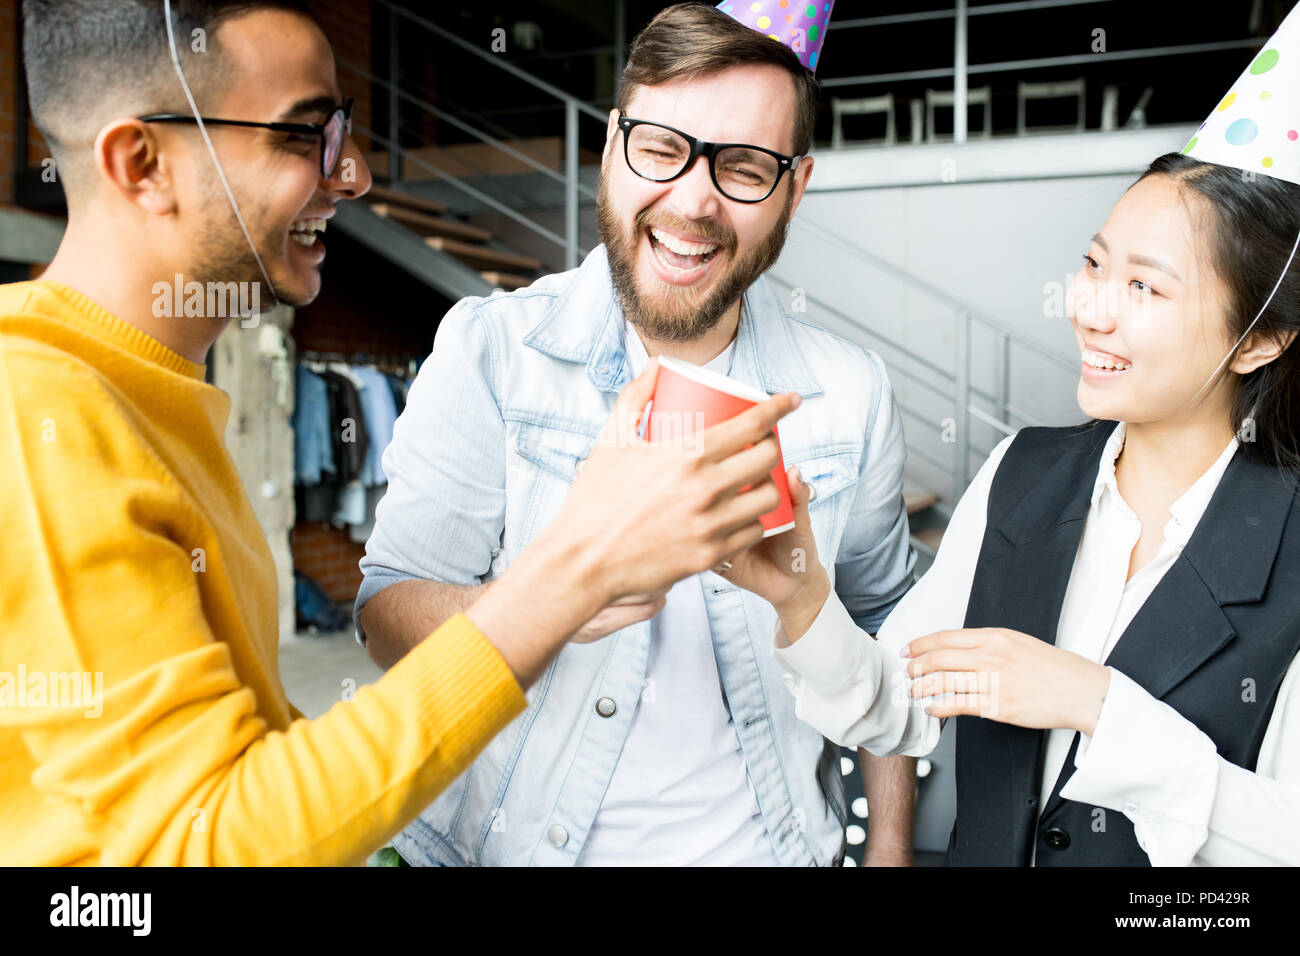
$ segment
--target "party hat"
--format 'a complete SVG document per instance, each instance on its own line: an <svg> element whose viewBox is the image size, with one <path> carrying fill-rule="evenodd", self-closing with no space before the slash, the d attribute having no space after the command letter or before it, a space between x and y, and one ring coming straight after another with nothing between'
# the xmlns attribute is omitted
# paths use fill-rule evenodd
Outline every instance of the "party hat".
<svg viewBox="0 0 1300 956"><path fill-rule="evenodd" d="M1183 149L1183 153L1203 161L1263 174L1300 184L1300 5L1296 5L1276 32Z"/></svg>
<svg viewBox="0 0 1300 956"><path fill-rule="evenodd" d="M815 72L834 4L833 0L724 0L717 6L723 13L791 48L806 68Z"/></svg>

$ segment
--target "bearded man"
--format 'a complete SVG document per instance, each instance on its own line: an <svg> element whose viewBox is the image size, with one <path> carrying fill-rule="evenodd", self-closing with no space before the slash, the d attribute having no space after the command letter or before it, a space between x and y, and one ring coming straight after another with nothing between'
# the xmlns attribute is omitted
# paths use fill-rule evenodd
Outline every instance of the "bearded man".
<svg viewBox="0 0 1300 956"><path fill-rule="evenodd" d="M382 462L390 483L362 564L365 576L356 604L358 635L379 665L391 666L488 587L557 511L625 383L660 354L691 362L771 392L798 392L803 404L780 425L784 456L810 487L812 527L838 594L859 626L873 632L912 584L914 563L902 495L904 448L898 411L879 357L789 315L762 275L775 262L812 173L811 142L818 101L817 81L791 49L707 6L680 3L661 12L634 41L607 129L598 206L601 243L575 271L545 277L522 291L460 301L445 316ZM594 616L530 691L528 707L393 845L405 860L418 865L838 865L844 859L846 814L838 749L796 718L796 704L771 653L777 620L772 604L728 581L726 563L659 592L625 597ZM915 787L914 760L864 756L871 809L868 863L909 863Z"/></svg>

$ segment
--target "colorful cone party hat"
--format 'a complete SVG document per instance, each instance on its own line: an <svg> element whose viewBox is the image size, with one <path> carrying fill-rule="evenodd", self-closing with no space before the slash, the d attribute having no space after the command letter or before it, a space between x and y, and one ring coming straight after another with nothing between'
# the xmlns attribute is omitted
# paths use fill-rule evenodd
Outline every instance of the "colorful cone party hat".
<svg viewBox="0 0 1300 956"><path fill-rule="evenodd" d="M1183 149L1183 153L1203 161L1268 175L1300 185L1300 5L1296 5L1280 27Z"/></svg>
<svg viewBox="0 0 1300 956"><path fill-rule="evenodd" d="M808 69L815 72L834 4L834 0L723 0L718 9L740 22L791 48Z"/></svg>

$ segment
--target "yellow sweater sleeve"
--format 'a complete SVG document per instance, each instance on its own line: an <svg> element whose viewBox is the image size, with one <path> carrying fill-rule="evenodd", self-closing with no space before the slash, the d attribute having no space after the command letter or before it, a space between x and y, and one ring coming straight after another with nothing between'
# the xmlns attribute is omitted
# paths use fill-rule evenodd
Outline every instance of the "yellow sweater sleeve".
<svg viewBox="0 0 1300 956"><path fill-rule="evenodd" d="M28 780L0 779L0 863L84 862L110 864L358 864L412 819L471 762L485 744L526 706L523 693L499 653L462 614L449 620L378 681L314 720L297 719L283 731L272 731L259 713L255 692L240 680L232 659L233 617L204 606L192 564L185 494L145 444L105 428L59 427L58 442L77 442L73 475L41 465L41 424L80 422L111 407L111 394L96 392L94 379L60 390L43 409L21 409L13 402L15 366L0 355L0 450L8 463L0 471L1 531L0 578L0 673L102 673L103 689L97 714L65 707L0 707L0 754L11 768L21 754L33 769ZM10 859L16 845L41 847L46 859ZM33 807L39 819L20 819L15 807ZM28 360L21 374L52 374ZM33 841L18 836L44 826Z"/></svg>

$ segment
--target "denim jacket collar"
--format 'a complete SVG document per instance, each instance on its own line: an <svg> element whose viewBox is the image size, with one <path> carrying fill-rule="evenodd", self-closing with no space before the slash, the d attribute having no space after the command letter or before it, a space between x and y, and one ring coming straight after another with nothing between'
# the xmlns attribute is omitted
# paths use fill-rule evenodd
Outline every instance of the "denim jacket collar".
<svg viewBox="0 0 1300 956"><path fill-rule="evenodd" d="M524 336L524 344L561 360L586 363L589 380L599 391L616 392L632 378L622 339L623 314L614 291L603 244L589 252L576 277L543 316ZM822 393L821 385L809 369L788 327L790 320L767 280L761 276L745 293L737 335L738 339L732 377L756 385L771 394L793 391L806 398Z"/></svg>

